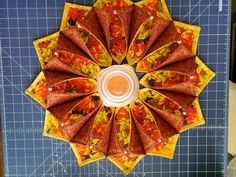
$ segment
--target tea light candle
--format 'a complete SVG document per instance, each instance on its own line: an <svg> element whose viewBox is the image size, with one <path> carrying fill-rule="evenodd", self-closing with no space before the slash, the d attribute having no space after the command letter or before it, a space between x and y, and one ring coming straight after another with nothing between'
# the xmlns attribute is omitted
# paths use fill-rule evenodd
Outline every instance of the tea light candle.
<svg viewBox="0 0 236 177"><path fill-rule="evenodd" d="M109 78L109 79L107 83L107 86L108 90L112 95L117 96L121 96L126 94L129 88L129 80L124 76L120 75L116 75Z"/></svg>
<svg viewBox="0 0 236 177"><path fill-rule="evenodd" d="M132 67L128 65L114 65L112 66L104 69L99 72L97 76L98 86L98 92L102 100L104 105L108 106L121 107L127 105L135 100L138 96L139 84L138 79Z"/></svg>

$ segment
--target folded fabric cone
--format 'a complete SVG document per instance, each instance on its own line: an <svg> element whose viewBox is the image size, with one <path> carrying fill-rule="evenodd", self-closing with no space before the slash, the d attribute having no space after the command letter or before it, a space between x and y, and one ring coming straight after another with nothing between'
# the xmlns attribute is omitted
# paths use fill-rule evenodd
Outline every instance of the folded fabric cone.
<svg viewBox="0 0 236 177"><path fill-rule="evenodd" d="M182 132L194 127L197 126L205 124L205 121L202 114L198 99L197 98L193 96L185 95L177 93L166 91L157 91L161 94L171 100L180 105L183 109L184 121L184 125L181 129L180 132Z"/></svg>
<svg viewBox="0 0 236 177"><path fill-rule="evenodd" d="M48 110L60 123L62 127L64 133L67 137L68 139L72 139L75 135L89 118L98 110L101 104L101 101L97 93L85 97L81 97L77 99L49 108Z"/></svg>
<svg viewBox="0 0 236 177"><path fill-rule="evenodd" d="M177 130L170 124L161 117L158 116L155 112L150 109L143 103L138 99L133 103L130 106L133 117L137 126L138 132L143 144L143 146L147 154L163 157L169 158L172 159L173 157L176 145L179 135ZM152 143L149 142L151 141Z"/></svg>
<svg viewBox="0 0 236 177"><path fill-rule="evenodd" d="M193 104L196 99L196 97L182 94L166 91L159 91L157 92L175 103L182 107L182 113L184 117L184 126L187 125L191 124L197 116L197 109L193 110ZM155 94L155 91L152 92Z"/></svg>
<svg viewBox="0 0 236 177"><path fill-rule="evenodd" d="M58 73L46 71L42 72L38 75L38 76L30 86L30 87L26 89L25 93L29 95L38 102L45 108L48 108L68 101L76 98L90 94L96 91L96 84L97 84L95 80L87 78L82 78L77 76L69 75Z"/></svg>
<svg viewBox="0 0 236 177"><path fill-rule="evenodd" d="M161 136L161 133L155 120L153 116L147 107L138 99L136 101L130 104L130 108L132 115L132 116L137 127L138 132L144 149L145 151L146 152L154 147L158 141L158 140Z"/></svg>
<svg viewBox="0 0 236 177"><path fill-rule="evenodd" d="M165 70L159 70L152 73L149 73L144 76L140 82L142 85L146 85L144 86L150 88L157 90L166 90L181 93L191 95L196 95L195 90L195 85L194 81L191 80L189 75L186 75L178 72Z"/></svg>
<svg viewBox="0 0 236 177"><path fill-rule="evenodd" d="M112 161L115 164L126 174L128 174L141 159L144 155L144 150L136 128L136 126L131 116L130 111L128 106L124 106L126 107L116 108L115 114L112 127L108 153L108 159Z"/></svg>
<svg viewBox="0 0 236 177"><path fill-rule="evenodd" d="M82 165L93 162L102 158L105 158L107 153L108 149L110 134L112 123L112 119L114 111L114 108L108 107L102 105L99 109L98 112L93 115L84 125L71 140L70 142L78 159L79 165ZM78 152L76 152L76 148Z"/></svg>
<svg viewBox="0 0 236 177"><path fill-rule="evenodd" d="M137 6L138 5L134 5L134 7L132 19L132 23L130 33L130 43L127 56L127 60L130 65L131 65L137 62L141 59L142 59L151 46L161 34L169 24L171 22L169 21L159 17L155 14L150 14L150 13L146 8Z"/></svg>
<svg viewBox="0 0 236 177"><path fill-rule="evenodd" d="M59 34L59 32L55 32L57 33L54 33L45 37L35 40L33 43L38 57L41 67L44 68L44 67L52 58L52 54L57 45Z"/></svg>
<svg viewBox="0 0 236 177"><path fill-rule="evenodd" d="M160 129L161 135L158 141L154 147L149 150L148 150L147 154L156 156L169 158L172 159L174 155L174 153L178 139L179 135L177 131L172 127L164 120L157 115L154 111L150 110L157 124L159 129Z"/></svg>
<svg viewBox="0 0 236 177"><path fill-rule="evenodd" d="M66 52L78 55L85 58L89 58L89 56L87 55L75 44L66 36L61 32L60 31L58 41L56 49L57 53L58 51L61 52Z"/></svg>
<svg viewBox="0 0 236 177"><path fill-rule="evenodd" d="M100 71L100 67L92 61L89 58L82 50L70 41L66 36L61 33L59 35L58 44L56 48L54 50L52 59L44 66L43 70L46 71L60 72L69 74L73 74L82 76L95 78L97 73Z"/></svg>
<svg viewBox="0 0 236 177"><path fill-rule="evenodd" d="M173 22L171 22L167 29L162 33L161 37L156 40L156 41L150 49L146 56L139 62L138 63L136 69L137 72L149 72L154 71L160 68L169 64L184 60L188 58L194 57L194 55L191 50L190 50L183 45L181 40L178 34L175 26Z"/></svg>
<svg viewBox="0 0 236 177"><path fill-rule="evenodd" d="M140 81L141 84L148 88L151 88L155 90L166 90L174 92L196 96L197 96L209 81L214 77L214 73L201 62L200 62L199 58L195 57L189 59L169 65L161 68L156 71L149 73L146 74Z"/></svg>
<svg viewBox="0 0 236 177"><path fill-rule="evenodd" d="M47 71L43 71L48 87L52 86L60 82L67 81L65 80L76 78L80 77L78 75L68 74L67 74L60 72Z"/></svg>
<svg viewBox="0 0 236 177"><path fill-rule="evenodd" d="M184 115L185 113L183 107L182 107L177 103L164 95L161 94L161 93L154 90L145 88L140 90L139 97L147 106L151 108L162 118L167 122L174 128L179 132L181 132L180 131L184 125Z"/></svg>
<svg viewBox="0 0 236 177"><path fill-rule="evenodd" d="M130 111L128 106L124 106L126 107L116 108L115 114L114 118L113 125L109 147L108 156L113 155L119 153L127 153L144 154L144 151L138 135L136 127L131 116Z"/></svg>
<svg viewBox="0 0 236 177"><path fill-rule="evenodd" d="M75 134L79 131L81 127L83 127L86 122L90 119L91 114L88 114L83 117L77 119L77 120L70 117L71 121L74 121L73 126L71 126L72 130L69 131L74 131L72 135L70 136L68 136L68 132L65 132L66 129L71 127L66 127L65 129L65 124L72 124L71 122L67 121L67 122L59 120L48 111L46 111L45 119L44 130L43 135L46 136L56 138L65 141L70 142L72 138L73 134Z"/></svg>
<svg viewBox="0 0 236 177"><path fill-rule="evenodd" d="M121 63L126 56L126 55L128 48L129 35L131 19L132 15L133 7L133 2L132 2L128 0L98 0L94 5L95 10L100 23L107 41L108 49L110 54L115 61L119 64Z"/></svg>
<svg viewBox="0 0 236 177"><path fill-rule="evenodd" d="M96 91L97 87L97 82L93 79L81 77L76 77L68 75L52 72L45 71L45 77L47 81L48 85L47 108L49 108L79 97L87 95L92 93Z"/></svg>
<svg viewBox="0 0 236 177"><path fill-rule="evenodd" d="M64 10L63 14L62 19L60 30L61 31L65 30L76 25L76 23L80 23L89 12L92 8L88 6L84 6L70 3L66 2L64 6Z"/></svg>
<svg viewBox="0 0 236 177"><path fill-rule="evenodd" d="M170 64L166 66L161 67L160 70L166 70L173 71L181 73L188 75L191 75L194 71L196 67L196 58L195 56L190 58L185 59L185 60Z"/></svg>
<svg viewBox="0 0 236 177"><path fill-rule="evenodd" d="M112 63L112 59L107 51L106 41L98 21L94 8L85 17L76 27L74 27L70 28L64 31L61 32L66 36L74 43L79 47L92 58L95 62L101 66L107 67L111 65Z"/></svg>
<svg viewBox="0 0 236 177"><path fill-rule="evenodd" d="M89 146L91 150L92 149L102 153L106 155L108 150L108 145L110 136L110 132L112 124L112 119L114 111L114 108L110 107L105 107L107 106L102 105L99 110L84 126L73 138L71 141L73 143L77 143Z"/></svg>
<svg viewBox="0 0 236 177"><path fill-rule="evenodd" d="M173 101L179 105L183 108L183 111L189 108L189 106L190 108L192 104L196 98L195 96L186 95L178 93L176 93L168 91L156 91L159 93L164 96ZM154 90L153 92L155 92Z"/></svg>
<svg viewBox="0 0 236 177"><path fill-rule="evenodd" d="M141 84L148 88L151 88L157 90L164 90L186 94L195 96L196 95L195 88L195 83L192 76L195 70L195 57L187 60L170 65L167 67L162 68L150 73L147 73L140 81Z"/></svg>

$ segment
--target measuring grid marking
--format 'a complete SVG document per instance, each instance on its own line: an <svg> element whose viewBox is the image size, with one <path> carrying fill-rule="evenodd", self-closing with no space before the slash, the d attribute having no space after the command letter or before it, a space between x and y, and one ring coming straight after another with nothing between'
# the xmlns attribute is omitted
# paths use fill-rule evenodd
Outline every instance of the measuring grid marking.
<svg viewBox="0 0 236 177"><path fill-rule="evenodd" d="M24 94L24 91L35 78L41 69L32 42L35 39L51 34L59 29L64 5L64 0L9 0L0 0L1 4L0 11L0 46L1 96L2 109L1 116L5 170L5 176L30 177L61 177L78 176L82 177L113 176L117 177L124 176L120 170L105 159L83 167L78 167L76 159L69 145L61 141L42 136L44 120L44 109L32 99ZM205 89L200 96L200 103L202 108L203 114L206 119L206 125L198 127L181 134L173 160L150 156L144 157L129 176L140 177L144 176L149 177L159 176L164 177L176 176L181 177L202 177L207 176L212 177L225 176L226 164L227 114L229 54L230 14L230 0L166 0L173 18L188 23L198 25L202 27L198 49L198 55L206 64L216 72L216 76L213 80ZM94 0L85 1L71 0L70 2L81 4L92 5Z"/></svg>

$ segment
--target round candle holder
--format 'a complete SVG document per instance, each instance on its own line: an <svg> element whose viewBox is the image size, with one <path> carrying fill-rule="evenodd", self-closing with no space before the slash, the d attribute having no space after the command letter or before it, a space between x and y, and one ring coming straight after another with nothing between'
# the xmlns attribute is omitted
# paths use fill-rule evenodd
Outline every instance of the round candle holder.
<svg viewBox="0 0 236 177"><path fill-rule="evenodd" d="M107 68L101 70L97 75L97 86L98 92L105 106L121 107L129 104L138 98L139 84L138 78L137 77L132 66L126 64L124 65L114 65Z"/></svg>

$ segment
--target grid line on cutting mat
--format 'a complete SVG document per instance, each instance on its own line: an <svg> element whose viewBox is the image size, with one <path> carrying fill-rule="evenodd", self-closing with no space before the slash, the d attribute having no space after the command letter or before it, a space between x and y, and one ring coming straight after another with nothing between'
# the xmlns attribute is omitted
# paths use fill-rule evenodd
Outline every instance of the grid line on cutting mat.
<svg viewBox="0 0 236 177"><path fill-rule="evenodd" d="M39 63L32 42L34 39L42 37L52 33L59 29L64 4L64 0L0 0L0 25L1 45L0 43L1 99L2 106L1 116L5 169L5 177L36 177L49 176L61 177L78 176L83 177L92 176L124 176L123 173L108 161L104 160L82 167L78 167L75 157L68 144L60 141L42 136L44 113L44 109L32 99L25 95L24 91L36 77L40 70ZM200 96L200 102L207 124L188 131L182 134L178 143L175 155L173 160L149 156L145 157L135 168L129 176L166 177L176 176L181 177L202 177L206 176L213 177L224 176L226 168L227 111L228 69L229 52L230 12L230 0L166 0L172 16L176 20L181 20L187 23L199 25L202 27L198 49L198 54L203 61L216 72L216 76L210 84L208 85ZM69 1L82 4L93 5L93 0L88 1Z"/></svg>

